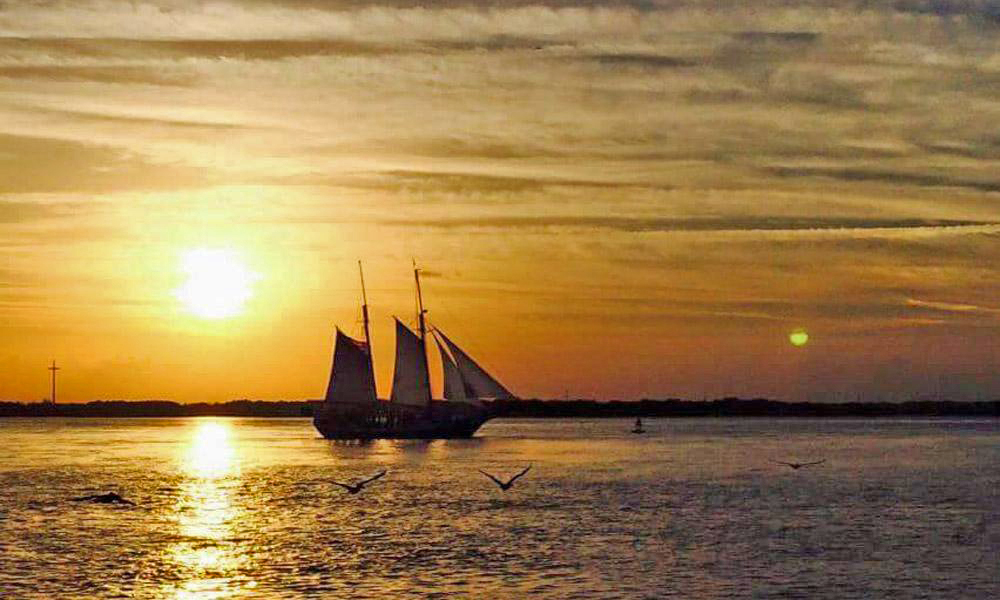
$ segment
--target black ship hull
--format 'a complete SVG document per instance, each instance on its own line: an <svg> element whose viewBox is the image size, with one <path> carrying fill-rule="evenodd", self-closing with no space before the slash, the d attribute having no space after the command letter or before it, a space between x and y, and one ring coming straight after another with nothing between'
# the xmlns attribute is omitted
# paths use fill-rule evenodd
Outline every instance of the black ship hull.
<svg viewBox="0 0 1000 600"><path fill-rule="evenodd" d="M436 402L425 408L399 406L381 400L372 403L362 404L324 403L317 411L313 419L314 425L324 438L338 440L409 439L452 439L471 438L480 427L493 416L483 407L464 403Z"/></svg>

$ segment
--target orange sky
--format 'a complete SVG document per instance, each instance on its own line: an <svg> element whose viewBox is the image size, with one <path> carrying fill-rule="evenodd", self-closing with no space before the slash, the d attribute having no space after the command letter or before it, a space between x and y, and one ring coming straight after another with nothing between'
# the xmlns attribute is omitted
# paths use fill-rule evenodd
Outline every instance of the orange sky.
<svg viewBox="0 0 1000 600"><path fill-rule="evenodd" d="M1000 101L1000 37L995 17L977 4L874 3L860 12L851 1L761 2L745 9L719 2L537 2L433 4L252 0L219 2L86 0L69 4L0 4L0 400L36 401L48 395L48 361L60 361L61 400L164 398L182 401L318 398L326 388L334 324L359 335L356 260L364 260L373 315L380 394L388 395L392 357L392 314L413 320L412 257L426 270L425 297L431 319L520 396L625 398L760 395L786 399L907 399L916 394L971 399L1000 395L997 352L1000 237ZM247 276L246 302L221 318L207 318L185 298L185 256L220 252ZM243 284L224 269L202 277L195 297L216 286L224 296ZM787 335L798 327L809 331L809 343L795 349Z"/></svg>

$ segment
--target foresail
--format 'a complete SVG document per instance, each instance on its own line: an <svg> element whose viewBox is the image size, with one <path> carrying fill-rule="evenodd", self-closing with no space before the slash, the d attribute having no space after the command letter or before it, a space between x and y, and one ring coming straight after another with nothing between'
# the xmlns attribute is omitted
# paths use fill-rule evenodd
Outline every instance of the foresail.
<svg viewBox="0 0 1000 600"><path fill-rule="evenodd" d="M325 398L327 402L367 402L376 400L375 384L371 377L371 372L369 366L369 349L366 343L352 338L342 333L338 328L336 332L336 337L333 364Z"/></svg>
<svg viewBox="0 0 1000 600"><path fill-rule="evenodd" d="M430 401L426 355L421 339L396 318L396 344L395 367L391 397L391 401L409 405L424 406L428 405Z"/></svg>
<svg viewBox="0 0 1000 600"><path fill-rule="evenodd" d="M448 353L438 338L434 338L439 350L441 359L443 372L444 394L445 399L454 402L467 402L470 400L467 395L462 377L455 362Z"/></svg>
<svg viewBox="0 0 1000 600"><path fill-rule="evenodd" d="M445 343L455 360L456 365L464 385L466 396L470 398L481 399L513 399L515 396L442 333L438 328L434 330Z"/></svg>

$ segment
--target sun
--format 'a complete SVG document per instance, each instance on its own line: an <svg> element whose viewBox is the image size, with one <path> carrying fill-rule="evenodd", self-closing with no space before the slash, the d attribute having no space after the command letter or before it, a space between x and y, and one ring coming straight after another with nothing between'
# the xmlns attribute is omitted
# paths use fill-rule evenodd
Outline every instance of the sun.
<svg viewBox="0 0 1000 600"><path fill-rule="evenodd" d="M793 331L789 334L789 340L791 344L797 347L803 346L807 343L809 339L809 335L805 330L800 328Z"/></svg>
<svg viewBox="0 0 1000 600"><path fill-rule="evenodd" d="M181 257L180 269L187 278L181 287L175 290L175 296L189 313L201 318L210 319L223 319L239 315L243 312L246 303L252 295L254 283L260 278L258 274L250 270L236 251L228 248L196 248L184 252Z"/></svg>

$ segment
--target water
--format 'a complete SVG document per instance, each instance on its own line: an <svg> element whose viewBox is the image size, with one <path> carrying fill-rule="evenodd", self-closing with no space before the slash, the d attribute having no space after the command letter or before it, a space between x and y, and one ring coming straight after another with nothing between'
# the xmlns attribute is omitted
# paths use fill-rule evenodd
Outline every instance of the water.
<svg viewBox="0 0 1000 600"><path fill-rule="evenodd" d="M320 440L307 419L0 419L0 598L292 598L321 597L384 598L1000 598L1000 422L993 420L649 420L647 436L630 435L631 420L503 420L490 422L474 440L349 445ZM475 470L511 473L530 462L534 468L505 495ZM115 490L140 503L137 507L73 503L69 497ZM357 479L382 469L390 472L356 497L328 482ZM829 459L825 464L796 471L767 462L771 459Z"/></svg>

